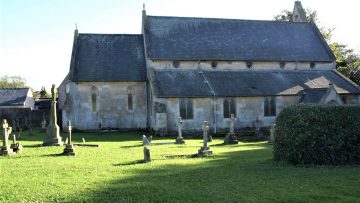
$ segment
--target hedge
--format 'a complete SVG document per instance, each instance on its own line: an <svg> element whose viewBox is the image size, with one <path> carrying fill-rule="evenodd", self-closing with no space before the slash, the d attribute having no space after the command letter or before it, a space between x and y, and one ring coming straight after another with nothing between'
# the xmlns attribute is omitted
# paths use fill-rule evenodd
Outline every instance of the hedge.
<svg viewBox="0 0 360 203"><path fill-rule="evenodd" d="M299 104L285 108L278 116L276 120L274 147L273 153L275 161L286 161L293 164L333 165L356 164L360 164L360 105L330 106L332 105L319 105Z"/></svg>

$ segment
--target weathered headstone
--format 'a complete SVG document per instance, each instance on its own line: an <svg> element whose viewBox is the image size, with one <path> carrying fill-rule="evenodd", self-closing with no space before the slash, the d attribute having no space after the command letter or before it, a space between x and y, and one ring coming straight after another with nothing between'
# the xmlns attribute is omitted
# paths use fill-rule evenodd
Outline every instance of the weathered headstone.
<svg viewBox="0 0 360 203"><path fill-rule="evenodd" d="M234 123L235 119L234 114L231 114L230 123L229 133L225 136L224 143L227 144L238 144L238 141L236 136L234 132Z"/></svg>
<svg viewBox="0 0 360 203"><path fill-rule="evenodd" d="M6 119L3 119L2 125L3 133L3 144L0 150L0 154L5 156L8 155L12 155L13 153L13 151L8 144L8 140L9 136L10 135L12 131L12 127L9 127Z"/></svg>
<svg viewBox="0 0 360 203"><path fill-rule="evenodd" d="M56 105L56 95L57 91L54 84L53 86L52 84L51 94L52 93L51 109L50 113L49 124L46 130L46 134L43 143L44 146L58 146L62 145L62 142L59 131L59 127L57 124Z"/></svg>
<svg viewBox="0 0 360 203"><path fill-rule="evenodd" d="M181 117L179 117L178 126L178 136L177 136L175 144L184 144L185 142L185 141L182 135L183 122Z"/></svg>
<svg viewBox="0 0 360 203"><path fill-rule="evenodd" d="M46 121L45 116L43 113L43 118L41 122L41 130L44 132L46 132Z"/></svg>
<svg viewBox="0 0 360 203"><path fill-rule="evenodd" d="M150 143L146 136L144 135L143 134L142 141L144 146L146 146L150 145Z"/></svg>
<svg viewBox="0 0 360 203"><path fill-rule="evenodd" d="M67 124L67 130L68 136L66 140L67 140L66 146L64 150L63 154L66 155L74 156L76 154L75 151L74 147L71 141L72 137L71 139L71 134L72 130L71 121L69 120Z"/></svg>
<svg viewBox="0 0 360 203"><path fill-rule="evenodd" d="M23 148L23 147L18 141L17 143L16 136L17 135L13 134L13 142L10 147L13 151L14 152L16 153L21 151Z"/></svg>
<svg viewBox="0 0 360 203"><path fill-rule="evenodd" d="M151 162L150 150L146 147L145 146L143 151L144 153L144 162Z"/></svg>
<svg viewBox="0 0 360 203"><path fill-rule="evenodd" d="M204 124L202 125L203 135L203 145L198 151L198 155L201 156L212 155L212 151L211 151L209 146L208 145L208 133L209 127L206 120L205 122L204 120Z"/></svg>
<svg viewBox="0 0 360 203"><path fill-rule="evenodd" d="M274 142L275 134L276 123L275 125L274 123L271 127L270 132L270 142Z"/></svg>
<svg viewBox="0 0 360 203"><path fill-rule="evenodd" d="M84 137L82 139L83 144L84 143L86 143L86 141Z"/></svg>

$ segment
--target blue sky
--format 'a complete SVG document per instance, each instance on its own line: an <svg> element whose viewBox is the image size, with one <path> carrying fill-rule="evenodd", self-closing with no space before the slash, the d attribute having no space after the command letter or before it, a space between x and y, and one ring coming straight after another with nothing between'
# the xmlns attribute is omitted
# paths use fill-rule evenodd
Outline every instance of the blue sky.
<svg viewBox="0 0 360 203"><path fill-rule="evenodd" d="M59 85L68 72L69 68L74 28L76 23L80 33L140 33L142 4L145 3L148 15L210 17L220 18L255 19L272 20L274 16L284 9L292 10L294 2L293 0L196 0L0 0L0 76L7 75L19 75L25 78L30 86L38 91L44 85L49 91L52 83ZM354 0L303 0L302 5L306 8L317 10L321 25L334 29L334 40L348 45L360 51L360 29L358 25L360 1Z"/></svg>

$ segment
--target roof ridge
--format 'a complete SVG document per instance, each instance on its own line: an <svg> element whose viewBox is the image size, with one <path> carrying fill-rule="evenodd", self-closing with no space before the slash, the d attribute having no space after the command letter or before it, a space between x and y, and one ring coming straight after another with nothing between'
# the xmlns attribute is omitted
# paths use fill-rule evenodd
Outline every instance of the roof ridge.
<svg viewBox="0 0 360 203"><path fill-rule="evenodd" d="M79 33L79 35L101 35L116 36L144 36L141 34L129 34L113 33Z"/></svg>
<svg viewBox="0 0 360 203"><path fill-rule="evenodd" d="M181 16L159 16L147 15L147 17L164 18L174 18L191 19L208 20L226 20L243 21L248 21L257 22L255 21L262 22L271 22L280 23L297 24L312 24L309 22L301 22L283 21L274 20L258 19L245 19L227 18L223 18L205 17L199 17Z"/></svg>

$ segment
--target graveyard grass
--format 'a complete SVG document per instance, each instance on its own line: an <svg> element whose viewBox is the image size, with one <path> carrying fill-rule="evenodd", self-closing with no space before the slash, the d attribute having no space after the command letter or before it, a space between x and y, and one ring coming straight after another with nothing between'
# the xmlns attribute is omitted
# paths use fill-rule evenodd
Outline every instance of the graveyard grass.
<svg viewBox="0 0 360 203"><path fill-rule="evenodd" d="M74 144L80 142L83 136L88 143L99 143L101 148L82 147L76 146L77 155L73 157L59 156L65 147L41 147L43 133L37 132L30 136L25 132L20 139L24 148L23 152L11 157L0 157L0 202L360 202L360 166L343 166L339 167L323 166L318 167L308 166L294 166L283 163L274 163L272 159L272 146L266 142L239 143L238 145L222 145L223 138L216 138L209 144L215 155L204 158L164 158L163 155L191 154L196 152L202 144L200 134L198 139L186 139L186 145L166 145L150 146L152 162L148 163L142 163L143 155L143 149L140 132L109 133L100 135L96 133L73 133ZM175 141L175 139L154 137L153 142Z"/></svg>

